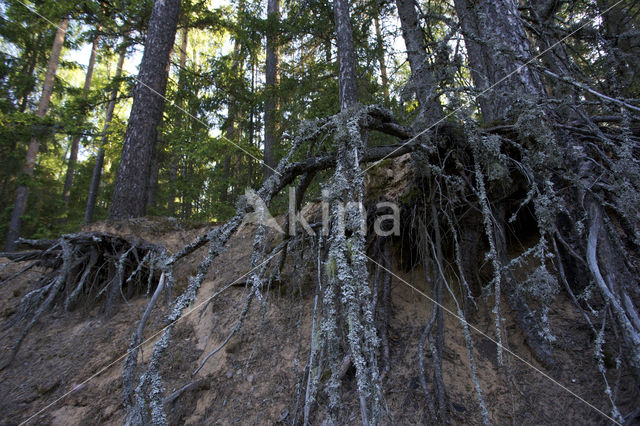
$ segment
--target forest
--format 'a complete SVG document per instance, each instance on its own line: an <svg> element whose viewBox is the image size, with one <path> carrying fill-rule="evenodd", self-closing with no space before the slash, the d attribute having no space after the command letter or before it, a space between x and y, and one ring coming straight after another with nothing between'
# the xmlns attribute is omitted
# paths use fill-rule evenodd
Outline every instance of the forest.
<svg viewBox="0 0 640 426"><path fill-rule="evenodd" d="M640 414L640 0L120 0L0 0L0 235L5 246L0 256L1 341L0 373L6 383L20 382L20 365L34 365L36 341L47 340L47 326L68 330L85 320L126 323L113 341L121 343L111 358L87 363L93 370L73 370L74 386L58 377L25 403L0 387L7 424L100 422L135 424L222 423L355 424L638 424ZM109 369L119 370L107 387L89 383ZM250 402L234 421L227 400ZM262 411L253 399L267 400L276 389L281 395ZM75 398L75 408L53 410L67 398ZM548 391L557 396L541 405L532 402ZM238 380L240 370L247 379L233 388L220 380Z"/></svg>

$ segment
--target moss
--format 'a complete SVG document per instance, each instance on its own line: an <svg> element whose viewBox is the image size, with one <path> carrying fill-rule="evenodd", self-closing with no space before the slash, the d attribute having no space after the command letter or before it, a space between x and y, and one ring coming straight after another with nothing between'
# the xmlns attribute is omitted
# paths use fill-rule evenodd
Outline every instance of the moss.
<svg viewBox="0 0 640 426"><path fill-rule="evenodd" d="M402 204L407 205L411 205L415 203L415 200L418 200L420 195L421 195L421 189L416 185L412 185L408 191L401 197L401 200Z"/></svg>
<svg viewBox="0 0 640 426"><path fill-rule="evenodd" d="M331 370L329 369L323 371L321 376L320 379L320 383L323 383L331 377Z"/></svg>
<svg viewBox="0 0 640 426"><path fill-rule="evenodd" d="M335 258L332 256L330 256L325 264L325 270L326 276L328 280L332 279L335 275L337 271L337 264Z"/></svg>
<svg viewBox="0 0 640 426"><path fill-rule="evenodd" d="M387 168L391 168L394 160L391 158L387 158L377 163L377 166L370 171L374 172L377 170L379 170Z"/></svg>
<svg viewBox="0 0 640 426"><path fill-rule="evenodd" d="M353 249L354 243L352 239L348 239L346 243L347 255L348 258L351 262L353 259Z"/></svg>

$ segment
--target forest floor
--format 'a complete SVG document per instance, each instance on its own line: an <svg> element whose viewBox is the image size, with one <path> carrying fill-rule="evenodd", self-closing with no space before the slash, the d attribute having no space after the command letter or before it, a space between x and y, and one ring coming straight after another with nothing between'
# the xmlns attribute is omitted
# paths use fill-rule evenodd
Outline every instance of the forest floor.
<svg viewBox="0 0 640 426"><path fill-rule="evenodd" d="M289 424L295 411L302 370L307 362L316 277L313 255L291 260L282 281L268 291L263 314L260 303L255 303L242 330L192 378L192 373L206 354L218 346L233 328L243 306L247 290L244 285L234 286L210 303L202 305L217 289L241 277L249 270L254 230L246 226L229 241L227 250L215 260L199 292L195 310L178 323L161 371L168 395L197 379L199 384L165 406L171 424ZM44 315L27 336L14 361L0 373L0 425L19 424L29 419L29 424L123 424L125 415L122 404L122 365L131 337L149 299L144 295L119 303L108 317L99 305L68 312L59 307ZM550 320L556 339L554 368L546 369L534 359L507 306L503 303L509 349L527 361L530 366L505 353L506 367L498 367L495 343L472 331L479 380L492 424L607 424L604 416L540 374L532 365L609 415L610 409L594 359L590 331L568 297L561 293L552 306ZM392 283L392 311L390 315L390 370L384 382L385 402L389 415L384 421L391 424L424 423L426 408L418 373L418 341L430 314L427 300L403 281L426 293L430 291L422 270L405 271L398 265L402 253L394 249L394 277ZM482 424L460 323L445 312L443 368L452 424ZM108 232L124 236L132 234L175 251L209 228L186 227L174 221L160 218L147 218L124 222L96 224L85 230ZM8 352L25 324L8 326L22 296L28 292L39 271L33 271L0 287L1 350ZM182 288L204 254L203 248L177 267L177 287L157 305L144 333L147 340L163 327L162 317L172 299ZM360 422L353 370L344 377L342 421L347 425ZM494 335L491 299L479 302L478 309L468 321L489 336ZM627 413L638 399L632 377L621 377L617 393L620 410ZM23 266L14 263L0 272L0 281ZM147 360L156 337L143 346L142 357ZM323 422L322 410L315 410L314 425ZM455 311L453 300L445 297L446 307ZM431 359L425 358L428 372Z"/></svg>

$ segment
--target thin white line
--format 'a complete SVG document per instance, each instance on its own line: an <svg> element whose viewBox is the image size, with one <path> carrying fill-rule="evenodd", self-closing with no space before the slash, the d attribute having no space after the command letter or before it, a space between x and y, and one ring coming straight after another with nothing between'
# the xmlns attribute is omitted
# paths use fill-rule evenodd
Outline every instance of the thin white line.
<svg viewBox="0 0 640 426"><path fill-rule="evenodd" d="M271 260L277 255L282 252L282 248L271 256L259 264L252 268L244 274L228 284L223 288L193 307L192 309L164 327L160 329L131 350L136 350L150 342L150 341L170 327L175 325L179 321L185 318L225 290L244 278L255 270ZM129 354L130 350L126 350L128 351L113 361L85 380L77 385L72 389L55 400L19 424L21 426L26 424L37 416L41 414L74 392L79 388L97 377L110 368L124 359Z"/></svg>
<svg viewBox="0 0 640 426"><path fill-rule="evenodd" d="M154 89L143 82L131 73L121 67L122 71L127 74L137 82L142 85L167 102L168 105L178 109L189 116L189 117L194 119L208 128L208 124L180 106L170 102L167 97L159 93ZM246 150L231 140L225 137L224 140L229 142L237 148L252 158L268 168L275 173L281 176L281 174L275 169L268 165L262 160L256 157ZM31 12L43 19L58 29L60 27L47 18L31 8L21 0L16 0Z"/></svg>
<svg viewBox="0 0 640 426"><path fill-rule="evenodd" d="M396 274L365 254L366 257L372 262L389 273L394 277L417 292L442 309L459 320L465 322L469 327L501 348L546 378L602 415L616 424L621 426L623 425L611 417L559 382L521 357L510 349L501 345L495 340L466 320L447 308L443 305Z"/></svg>
<svg viewBox="0 0 640 426"><path fill-rule="evenodd" d="M471 97L474 101L479 97L491 90L504 81L538 59L540 57L584 28L589 23L587 22L581 26L553 44L549 47L537 55L518 67L513 71L502 78L478 94ZM460 111L464 107L460 106L431 125L406 141L381 159L371 164L361 172L363 174L383 161L396 152L433 128L448 118ZM601 16L607 13L623 1L624 0L620 0L597 16Z"/></svg>

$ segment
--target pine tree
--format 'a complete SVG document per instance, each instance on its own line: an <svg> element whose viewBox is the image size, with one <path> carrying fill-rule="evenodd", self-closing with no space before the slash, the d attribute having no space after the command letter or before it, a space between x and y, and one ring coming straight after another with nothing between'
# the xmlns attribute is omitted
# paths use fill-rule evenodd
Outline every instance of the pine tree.
<svg viewBox="0 0 640 426"><path fill-rule="evenodd" d="M122 70L126 56L127 45L124 41L119 49L118 59L115 72L113 79L115 85L111 91L107 105L102 133L103 132L96 156L85 210L84 223L87 224L92 222L102 174L105 156L105 146L108 144L110 125L113 118L120 84L120 79L122 75Z"/></svg>
<svg viewBox="0 0 640 426"><path fill-rule="evenodd" d="M181 0L155 0L146 36L145 48L138 75L133 104L127 127L120 163L109 213L109 217L113 219L137 217L143 216L146 212L151 165L164 105L164 97L168 76L168 64L175 37Z"/></svg>
<svg viewBox="0 0 640 426"><path fill-rule="evenodd" d="M265 73L265 84L266 98L264 108L265 136L264 137L264 161L263 174L265 178L271 175L276 165L275 153L277 137L277 115L279 106L278 97L279 73L280 63L279 52L280 0L268 0L267 13L267 33Z"/></svg>
<svg viewBox="0 0 640 426"><path fill-rule="evenodd" d="M63 199L65 211L68 210L69 201L78 154L81 137L81 135L77 135L73 137L70 149L67 171L65 177L63 192ZM98 26L94 37L85 79L83 88L82 97L85 101L91 88L91 84L99 46L101 28ZM86 114L86 105L83 105L80 111L80 120L84 119L82 115Z"/></svg>
<svg viewBox="0 0 640 426"><path fill-rule="evenodd" d="M471 72L475 85L480 91L479 102L484 122L490 122L502 119L508 114L513 103L519 96L529 96L535 98L544 95L544 89L540 77L524 64L532 57L529 42L519 14L517 2L512 0L486 1L454 0L455 6L465 38L465 44L469 57Z"/></svg>
<svg viewBox="0 0 640 426"><path fill-rule="evenodd" d="M427 56L424 34L417 13L414 0L396 0L396 5L401 25L402 33L407 51L407 56L411 69L411 78L409 82L409 90L415 93L419 106L419 120L425 124L431 125L435 123L443 117L442 107L436 95L437 89Z"/></svg>
<svg viewBox="0 0 640 426"><path fill-rule="evenodd" d="M58 68L60 57L69 21L69 17L64 17L60 22L58 26L50 54L42 91L36 112L36 117L42 118L46 115L49 108L56 73ZM15 242L20 237L21 223L21 218L26 210L29 193L29 187L23 183L18 188L10 222L5 247L6 251L12 251L15 247ZM36 160L40 146L40 141L38 137L32 137L28 147L25 163L22 172L28 180L33 177Z"/></svg>

